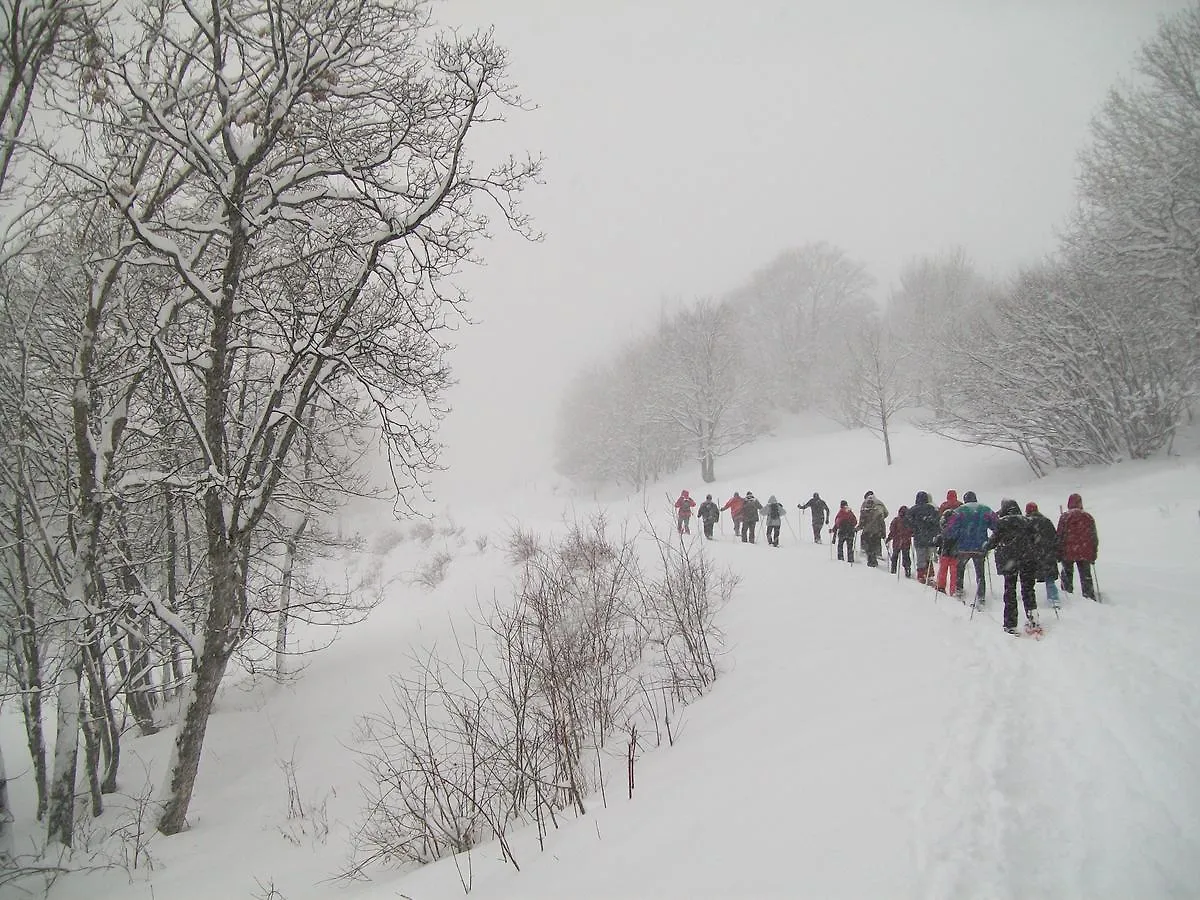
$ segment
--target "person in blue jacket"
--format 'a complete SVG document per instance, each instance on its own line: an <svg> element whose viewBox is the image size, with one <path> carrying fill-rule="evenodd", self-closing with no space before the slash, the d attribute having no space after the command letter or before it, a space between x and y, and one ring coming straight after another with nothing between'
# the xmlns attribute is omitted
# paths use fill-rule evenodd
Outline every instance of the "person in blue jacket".
<svg viewBox="0 0 1200 900"><path fill-rule="evenodd" d="M975 492L967 491L963 496L963 503L953 511L946 525L946 535L954 540L956 551L957 589L956 594L961 600L965 592L963 581L967 560L973 561L976 577L976 606L982 606L986 595L985 563L986 547L990 534L995 532L998 522L996 514L992 509L978 502Z"/></svg>

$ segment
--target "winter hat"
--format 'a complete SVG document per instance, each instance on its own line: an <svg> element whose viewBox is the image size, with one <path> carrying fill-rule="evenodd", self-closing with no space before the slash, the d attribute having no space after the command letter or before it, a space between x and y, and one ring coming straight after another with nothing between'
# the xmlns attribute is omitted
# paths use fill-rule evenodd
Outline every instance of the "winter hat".
<svg viewBox="0 0 1200 900"><path fill-rule="evenodd" d="M928 493L924 491L920 491L916 493L915 502L918 505L924 504L929 502L930 498Z"/></svg>
<svg viewBox="0 0 1200 900"><path fill-rule="evenodd" d="M747 491L746 495L745 495L747 499L754 499L754 496L752 491Z"/></svg>
<svg viewBox="0 0 1200 900"><path fill-rule="evenodd" d="M1014 500L1006 498L1002 500L999 509L999 516L1020 515L1020 508L1018 503Z"/></svg>
<svg viewBox="0 0 1200 900"><path fill-rule="evenodd" d="M864 499L869 499L874 497L874 495L873 491L868 490L864 495Z"/></svg>
<svg viewBox="0 0 1200 900"><path fill-rule="evenodd" d="M1083 507L1081 495L1077 493L1073 493L1069 496L1067 505L1068 509L1082 509Z"/></svg>
<svg viewBox="0 0 1200 900"><path fill-rule="evenodd" d="M1031 501L1026 504L1025 509L1025 515L1031 515L1038 512L1039 509L1036 503Z"/></svg>
<svg viewBox="0 0 1200 900"><path fill-rule="evenodd" d="M712 495L711 494L707 494L706 496L706 500L709 501L713 500L712 499Z"/></svg>
<svg viewBox="0 0 1200 900"><path fill-rule="evenodd" d="M844 500L840 500L840 507L848 507L848 501Z"/></svg>
<svg viewBox="0 0 1200 900"><path fill-rule="evenodd" d="M768 504L777 503L777 499L775 495L770 495L768 499Z"/></svg>
<svg viewBox="0 0 1200 900"><path fill-rule="evenodd" d="M968 491L964 493L963 498L964 503L972 503L977 502L977 497L974 491Z"/></svg>

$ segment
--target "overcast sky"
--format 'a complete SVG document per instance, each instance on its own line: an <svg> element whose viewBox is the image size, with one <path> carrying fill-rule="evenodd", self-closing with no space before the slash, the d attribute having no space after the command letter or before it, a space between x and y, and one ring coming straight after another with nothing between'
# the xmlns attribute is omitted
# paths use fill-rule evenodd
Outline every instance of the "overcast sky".
<svg viewBox="0 0 1200 900"><path fill-rule="evenodd" d="M1055 232L1072 208L1077 153L1085 145L1088 123L1111 86L1131 74L1135 51L1155 32L1159 18L1189 4L1162 0L627 0L443 0L433 8L442 23L495 28L498 41L510 49L513 80L537 110L515 115L498 135L513 149L544 153L546 183L527 193L526 204L546 238L536 245L505 236L483 247L488 266L463 274L476 324L458 334L452 364L458 383L442 434L451 471L436 481L443 502L549 481L554 412L560 390L582 366L647 328L661 305L732 290L784 248L826 239L866 263L879 282L881 300L907 258L962 244L985 273L1001 276L1052 248Z"/></svg>

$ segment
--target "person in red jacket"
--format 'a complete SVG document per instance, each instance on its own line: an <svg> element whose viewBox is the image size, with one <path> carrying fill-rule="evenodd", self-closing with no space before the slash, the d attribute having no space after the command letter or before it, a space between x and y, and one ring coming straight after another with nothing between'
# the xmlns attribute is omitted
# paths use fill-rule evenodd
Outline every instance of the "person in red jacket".
<svg viewBox="0 0 1200 900"><path fill-rule="evenodd" d="M695 501L691 498L687 490L683 490L674 505L677 512L677 529L680 534L690 534L690 519L692 514L692 510L696 505Z"/></svg>
<svg viewBox="0 0 1200 900"><path fill-rule="evenodd" d="M830 531L831 535L836 534L837 546L837 557L840 561L844 559L852 565L854 561L853 556L854 537L858 522L854 512L850 509L847 500L842 500ZM845 547L845 556L842 554Z"/></svg>
<svg viewBox="0 0 1200 900"><path fill-rule="evenodd" d="M723 510L728 510L733 523L734 537L740 537L741 533L741 514L744 503L744 499L735 491L733 495L721 508Z"/></svg>
<svg viewBox="0 0 1200 900"><path fill-rule="evenodd" d="M891 545L890 556L890 570L894 575L897 571L897 564L901 559L906 578L911 578L911 548L913 536L913 531L907 523L906 517L908 510L908 506L901 506L890 524L886 540Z"/></svg>
<svg viewBox="0 0 1200 900"><path fill-rule="evenodd" d="M1074 568L1078 567L1083 597L1096 600L1091 568L1098 556L1098 534L1095 521L1091 514L1083 510L1081 494L1073 493L1068 499L1067 510L1061 515L1057 525L1058 554L1062 564L1061 586L1065 592L1073 593Z"/></svg>
<svg viewBox="0 0 1200 900"><path fill-rule="evenodd" d="M943 516L947 511L956 509L961 504L958 498L958 493L954 490L949 490L946 495L946 500L938 507L938 515Z"/></svg>

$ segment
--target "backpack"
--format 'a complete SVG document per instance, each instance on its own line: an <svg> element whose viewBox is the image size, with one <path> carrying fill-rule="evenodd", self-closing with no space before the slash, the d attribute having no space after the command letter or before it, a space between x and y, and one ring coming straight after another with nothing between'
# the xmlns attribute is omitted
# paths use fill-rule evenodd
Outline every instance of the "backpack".
<svg viewBox="0 0 1200 900"><path fill-rule="evenodd" d="M781 516L782 505L777 502L773 503L768 503L766 511L769 518L780 518Z"/></svg>

